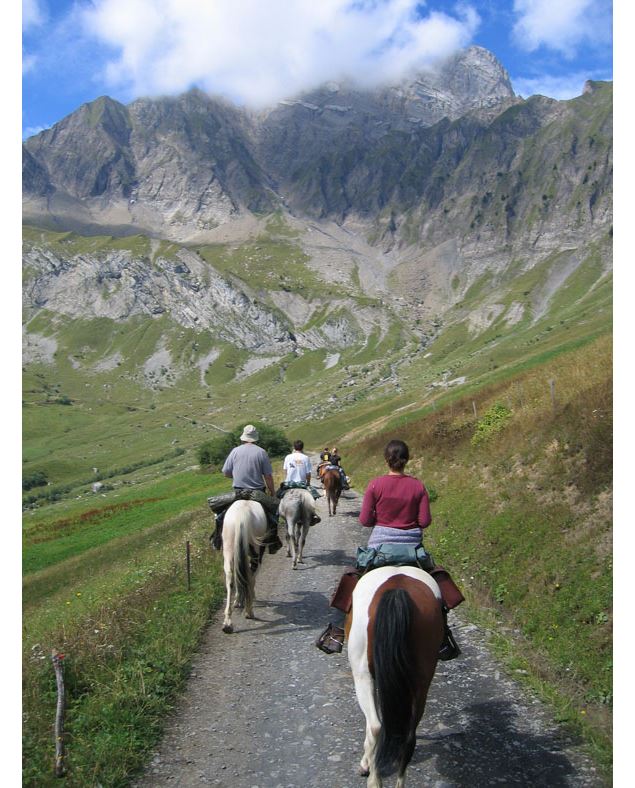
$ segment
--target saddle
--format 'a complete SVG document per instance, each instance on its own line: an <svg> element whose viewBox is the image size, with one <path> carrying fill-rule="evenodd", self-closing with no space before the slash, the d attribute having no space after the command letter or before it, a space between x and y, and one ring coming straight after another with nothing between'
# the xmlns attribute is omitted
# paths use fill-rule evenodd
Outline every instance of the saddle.
<svg viewBox="0 0 635 788"><path fill-rule="evenodd" d="M352 606L352 593L361 576L367 572L385 565L402 566L413 566L423 569L433 577L439 586L444 607L449 611L466 599L451 577L449 572L442 567L435 565L431 555L421 546L385 543L376 548L358 548L356 566L346 568L330 601L330 606L348 614Z"/></svg>

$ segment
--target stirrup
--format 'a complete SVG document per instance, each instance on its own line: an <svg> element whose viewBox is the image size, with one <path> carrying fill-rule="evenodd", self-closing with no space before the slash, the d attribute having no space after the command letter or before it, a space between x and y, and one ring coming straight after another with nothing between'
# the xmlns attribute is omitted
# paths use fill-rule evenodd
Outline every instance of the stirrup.
<svg viewBox="0 0 635 788"><path fill-rule="evenodd" d="M453 636L449 626L446 625L444 634L444 638L440 647L438 655L438 660L447 661L454 659L460 655L461 651Z"/></svg>
<svg viewBox="0 0 635 788"><path fill-rule="evenodd" d="M337 653L341 653L345 634L344 630L329 623L325 630L320 635L316 641L315 644L319 649L328 654Z"/></svg>

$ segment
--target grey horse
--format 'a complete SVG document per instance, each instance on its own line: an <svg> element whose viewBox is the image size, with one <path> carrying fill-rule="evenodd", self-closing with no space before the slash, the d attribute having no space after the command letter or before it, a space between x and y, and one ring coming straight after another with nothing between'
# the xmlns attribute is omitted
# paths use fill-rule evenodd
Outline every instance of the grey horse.
<svg viewBox="0 0 635 788"><path fill-rule="evenodd" d="M312 495L305 489L297 488L287 491L280 502L279 515L285 518L287 525L286 541L287 545L287 557L293 557L292 569L297 569L297 563L304 563L302 555L306 538L310 525L314 523L315 505Z"/></svg>

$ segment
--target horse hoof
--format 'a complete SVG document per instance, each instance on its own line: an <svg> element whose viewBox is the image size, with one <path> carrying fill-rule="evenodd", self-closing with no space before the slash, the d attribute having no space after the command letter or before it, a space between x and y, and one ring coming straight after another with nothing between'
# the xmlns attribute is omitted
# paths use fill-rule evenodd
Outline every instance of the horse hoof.
<svg viewBox="0 0 635 788"><path fill-rule="evenodd" d="M230 624L227 624L223 625L222 630L224 633L229 634L233 633L234 630L232 625Z"/></svg>
<svg viewBox="0 0 635 788"><path fill-rule="evenodd" d="M297 565L295 562L292 566L293 571L294 570L297 570Z"/></svg>
<svg viewBox="0 0 635 788"><path fill-rule="evenodd" d="M358 775L364 777L368 777L370 773L369 769L360 766L358 770Z"/></svg>

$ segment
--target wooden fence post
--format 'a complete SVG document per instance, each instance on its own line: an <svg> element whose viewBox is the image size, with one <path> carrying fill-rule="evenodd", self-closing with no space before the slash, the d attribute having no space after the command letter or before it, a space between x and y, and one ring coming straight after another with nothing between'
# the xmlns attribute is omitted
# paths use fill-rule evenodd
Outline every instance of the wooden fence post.
<svg viewBox="0 0 635 788"><path fill-rule="evenodd" d="M63 661L64 655L56 649L53 649L52 656L52 661L55 673L57 686L57 702L54 734L55 736L55 776L60 777L64 776L64 720L65 694L63 672Z"/></svg>
<svg viewBox="0 0 635 788"><path fill-rule="evenodd" d="M549 379L550 393L551 394L552 406L554 411L556 410L555 387L555 379Z"/></svg>
<svg viewBox="0 0 635 788"><path fill-rule="evenodd" d="M189 592L191 585L191 571L190 548L190 542L186 540L186 559L187 581L187 588Z"/></svg>
<svg viewBox="0 0 635 788"><path fill-rule="evenodd" d="M476 419L477 417L477 407L475 402L473 399L472 404L474 416Z"/></svg>

